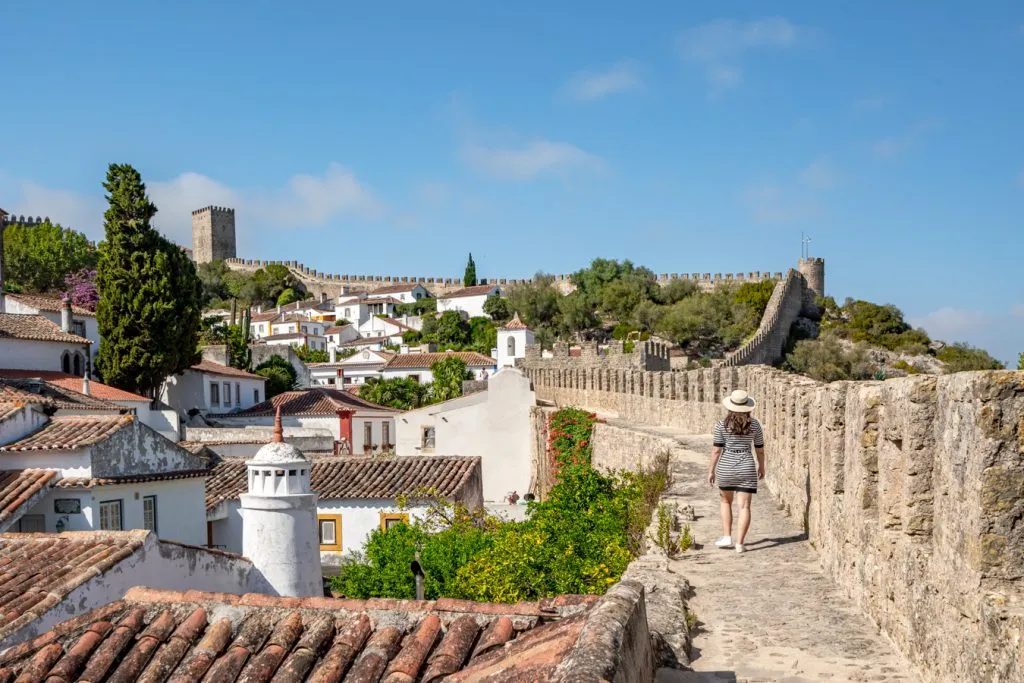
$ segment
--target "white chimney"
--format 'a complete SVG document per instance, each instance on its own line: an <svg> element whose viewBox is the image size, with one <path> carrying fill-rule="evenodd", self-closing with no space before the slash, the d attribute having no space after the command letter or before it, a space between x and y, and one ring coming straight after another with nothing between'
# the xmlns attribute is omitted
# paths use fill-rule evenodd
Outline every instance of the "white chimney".
<svg viewBox="0 0 1024 683"><path fill-rule="evenodd" d="M70 297L66 295L62 298L61 324L62 332L70 333L72 329L72 311Z"/></svg>
<svg viewBox="0 0 1024 683"><path fill-rule="evenodd" d="M409 348L408 344L401 344L399 348L401 354L408 354L409 352Z"/></svg>
<svg viewBox="0 0 1024 683"><path fill-rule="evenodd" d="M337 362L337 346L332 346L329 350L329 361L333 364Z"/></svg>
<svg viewBox="0 0 1024 683"><path fill-rule="evenodd" d="M82 393L87 396L91 396L90 389L90 381L87 371L82 379Z"/></svg>
<svg viewBox="0 0 1024 683"><path fill-rule="evenodd" d="M335 382L335 388L339 390L344 390L344 369L338 369L336 373Z"/></svg>

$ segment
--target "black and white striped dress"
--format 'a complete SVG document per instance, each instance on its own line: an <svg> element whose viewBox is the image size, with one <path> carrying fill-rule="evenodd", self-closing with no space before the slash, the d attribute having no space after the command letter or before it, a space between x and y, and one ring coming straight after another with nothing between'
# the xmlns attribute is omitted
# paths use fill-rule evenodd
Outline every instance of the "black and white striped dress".
<svg viewBox="0 0 1024 683"><path fill-rule="evenodd" d="M716 483L720 490L756 493L758 483L756 462L753 449L763 447L763 434L761 425L756 419L752 419L750 433L746 435L733 434L726 432L723 421L717 421L713 431L713 446L724 449L718 461L715 472Z"/></svg>

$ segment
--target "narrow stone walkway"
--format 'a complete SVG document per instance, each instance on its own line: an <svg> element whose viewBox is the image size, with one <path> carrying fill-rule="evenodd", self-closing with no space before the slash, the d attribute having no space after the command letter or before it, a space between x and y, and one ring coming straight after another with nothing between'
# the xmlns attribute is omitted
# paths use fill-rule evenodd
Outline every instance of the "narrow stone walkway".
<svg viewBox="0 0 1024 683"><path fill-rule="evenodd" d="M726 681L797 683L855 681L916 682L920 680L885 638L824 573L796 522L785 515L766 488L755 497L746 554L716 548L713 543L721 535L717 491L705 485L711 446L710 437L694 436L663 428L647 428L651 432L674 437L680 444L672 456L674 482L668 499L693 506L698 519L690 524L699 548L690 550L670 565L694 587L688 608L699 620L692 651L693 673L661 669L656 680L662 683L720 683ZM646 430L631 424L630 429Z"/></svg>

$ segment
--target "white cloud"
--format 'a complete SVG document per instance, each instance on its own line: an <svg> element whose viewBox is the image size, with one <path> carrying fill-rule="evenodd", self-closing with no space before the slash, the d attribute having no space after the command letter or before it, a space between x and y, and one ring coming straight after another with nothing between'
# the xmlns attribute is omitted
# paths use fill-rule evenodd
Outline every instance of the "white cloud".
<svg viewBox="0 0 1024 683"><path fill-rule="evenodd" d="M565 94L571 99L579 101L592 101L602 99L613 94L640 89L643 85L637 68L632 62L619 62L609 70L598 73L583 72L573 76L565 87Z"/></svg>
<svg viewBox="0 0 1024 683"><path fill-rule="evenodd" d="M544 140L536 140L521 148L491 147L476 144L466 144L461 151L462 159L472 167L499 178L515 180L528 180L543 175L552 175L561 174L574 169L595 169L603 166L603 160L571 144Z"/></svg>
<svg viewBox="0 0 1024 683"><path fill-rule="evenodd" d="M932 119L916 122L903 135L893 136L877 141L872 147L875 156L882 159L891 159L903 155L918 145L927 135L941 130L942 122Z"/></svg>
<svg viewBox="0 0 1024 683"><path fill-rule="evenodd" d="M185 172L171 179L147 182L147 192L158 210L152 224L171 239L183 245L191 244L191 210L211 205L236 208L236 222L241 225L272 225L277 228L322 225L333 218L343 215L356 215L366 218L377 218L386 212L386 206L346 168L338 164L331 164L322 175L299 174L292 177L280 189L233 188L217 180L195 172ZM10 211L15 214L50 216L54 221L84 232L92 239L101 239L103 235L103 216L106 206L104 198L67 190L48 188L26 181L17 185L18 199Z"/></svg>
<svg viewBox="0 0 1024 683"><path fill-rule="evenodd" d="M717 20L685 30L680 36L679 47L684 60L702 69L714 93L736 87L743 82L742 62L747 53L758 50L789 49L806 40L811 32L806 28L795 25L785 18L775 17L745 22L733 20Z"/></svg>
<svg viewBox="0 0 1024 683"><path fill-rule="evenodd" d="M922 328L934 339L938 339L949 343L958 342L966 342L987 351L1010 367L1016 367L1017 354L1024 350L1024 305L1018 304L1007 310L992 314L973 310L944 307L924 315L910 317L909 321L913 326Z"/></svg>
<svg viewBox="0 0 1024 683"><path fill-rule="evenodd" d="M833 165L826 159L820 159L811 163L799 173L798 180L802 185L814 189L827 189L833 187L837 181L837 174Z"/></svg>

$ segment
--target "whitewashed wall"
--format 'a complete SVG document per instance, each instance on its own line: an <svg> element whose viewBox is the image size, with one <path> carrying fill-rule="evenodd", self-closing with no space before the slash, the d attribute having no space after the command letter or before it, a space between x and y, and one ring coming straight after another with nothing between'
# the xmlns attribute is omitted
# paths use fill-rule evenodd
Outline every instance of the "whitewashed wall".
<svg viewBox="0 0 1024 683"><path fill-rule="evenodd" d="M87 353L86 347L91 345L4 338L0 340L0 367L10 369L62 371L62 354L66 351L72 354L77 353Z"/></svg>
<svg viewBox="0 0 1024 683"><path fill-rule="evenodd" d="M388 414L365 411L357 411L353 418L353 451L361 454L364 444L364 430L363 423L369 421L372 426L373 443L380 445L384 422L388 423L391 443L396 443L395 420L393 414ZM282 416L282 425L327 430L335 440L340 440L341 436L340 418L333 416ZM224 416L218 420L225 425L256 425L267 426L273 424L273 416L241 417Z"/></svg>
<svg viewBox="0 0 1024 683"><path fill-rule="evenodd" d="M0 445L10 443L19 439L38 429L47 421L47 417L42 413L27 406L23 406L19 413L0 422ZM12 469L5 464L4 469Z"/></svg>

